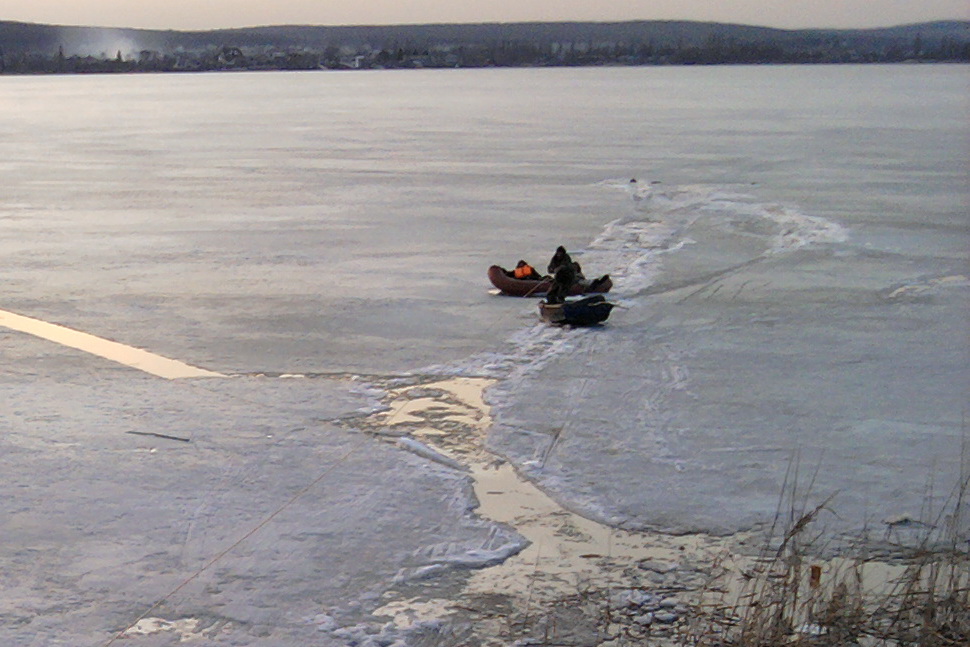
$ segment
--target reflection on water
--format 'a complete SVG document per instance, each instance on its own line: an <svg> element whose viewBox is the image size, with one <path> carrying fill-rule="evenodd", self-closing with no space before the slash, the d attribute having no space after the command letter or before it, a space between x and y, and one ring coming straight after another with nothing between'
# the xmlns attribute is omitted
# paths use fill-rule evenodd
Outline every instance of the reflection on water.
<svg viewBox="0 0 970 647"><path fill-rule="evenodd" d="M511 599L513 608L537 618L580 600L609 600L610 609L617 599L651 599L662 606L660 614L684 621L699 608L742 609L755 588L748 580L757 573L770 580L787 565L782 561L760 558L743 546L753 537L745 532L732 538L701 535L674 536L651 531L628 531L606 526L570 512L517 472L512 465L485 449L485 438L492 421L482 393L494 380L474 378L457 378L394 389L389 410L374 416L378 434L394 438L407 434L443 456L442 464L450 462L470 472L479 506L476 511L480 517L511 526L530 543L525 549L494 566L475 569L457 598L448 600L425 597L389 599L374 615L392 617L399 628L440 620L457 611L477 613L476 634L496 638L507 628L508 618L495 610L496 599ZM903 572L903 565L837 558L812 560L814 578L809 582L809 568L799 575L812 600L824 600L842 582L851 580L868 592L885 594ZM641 635L645 630L627 603L626 612L618 607L599 629L619 635ZM508 644L486 640L485 645ZM674 644L655 640L657 645ZM654 640L665 634L652 634Z"/></svg>
<svg viewBox="0 0 970 647"><path fill-rule="evenodd" d="M203 631L207 628L201 626L201 620L190 618L172 621L168 621L160 618L150 617L141 619L122 633L121 637L126 639L165 633L174 633L178 638L178 642L186 642L199 639L204 637Z"/></svg>
<svg viewBox="0 0 970 647"><path fill-rule="evenodd" d="M469 469L474 481L474 490L479 503L477 515L512 527L529 541L527 548L496 566L475 571L461 595L463 607L473 599L485 599L493 595L509 596L519 602L541 606L554 603L584 588L603 590L630 588L643 570L635 566L644 562L661 571L673 570L677 564L713 561L716 554L723 556L725 540L706 536L672 536L656 533L627 531L603 525L570 512L521 475L509 463L485 450L485 435L492 422L482 395L493 379L460 378L397 389L389 411L379 415L388 435L407 433ZM447 615L454 601L413 599L390 602L374 613L391 616L402 626ZM640 572L629 577L629 570Z"/></svg>
<svg viewBox="0 0 970 647"><path fill-rule="evenodd" d="M219 373L191 366L179 361L159 356L144 350L135 348L59 325L5 311L0 310L0 325L9 329L33 335L37 337L86 352L167 379L206 377L225 377Z"/></svg>

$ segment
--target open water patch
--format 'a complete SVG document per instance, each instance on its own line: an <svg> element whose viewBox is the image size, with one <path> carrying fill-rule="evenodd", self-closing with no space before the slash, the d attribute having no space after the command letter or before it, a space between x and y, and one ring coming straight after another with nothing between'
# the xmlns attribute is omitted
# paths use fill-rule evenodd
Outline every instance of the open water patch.
<svg viewBox="0 0 970 647"><path fill-rule="evenodd" d="M414 597L386 594L383 605L372 612L373 617L394 619L390 625L339 627L328 614L322 614L312 621L335 637L407 642L409 637L451 625L457 616L477 607L484 617L471 621L478 636L493 638L500 634L493 612L496 599L507 600L514 608L543 613L585 586L598 591L623 590L626 594L617 604L631 611L622 621L642 629L646 612L663 609L665 621L673 625L687 610L671 593L687 584L698 587L706 578L701 566L723 550L725 540L701 536L673 536L616 529L572 513L523 476L510 463L486 450L485 438L493 422L483 393L494 381L486 378L448 378L390 388L388 409L372 417L367 429L447 468L465 471L471 479L477 504L475 514L500 528L514 531L518 539L512 540L505 530L494 533L494 541L477 549L455 552L454 545L430 546L415 555L417 565L402 569L395 581L396 587L413 591L414 584L459 567L474 570L456 598Z"/></svg>

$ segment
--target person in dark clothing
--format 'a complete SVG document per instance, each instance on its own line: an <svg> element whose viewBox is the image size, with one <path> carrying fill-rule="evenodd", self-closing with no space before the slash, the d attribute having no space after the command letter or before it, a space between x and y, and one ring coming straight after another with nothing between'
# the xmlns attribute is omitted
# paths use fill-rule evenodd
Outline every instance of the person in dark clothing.
<svg viewBox="0 0 970 647"><path fill-rule="evenodd" d="M556 250L554 255L550 261L547 269L550 275L554 275L559 266L565 264L572 264L576 274L576 280L581 281L585 279L580 264L572 259L563 246L559 246Z"/></svg>
<svg viewBox="0 0 970 647"><path fill-rule="evenodd" d="M548 265L547 270L550 275L554 275L557 269L564 263L572 263L571 258L563 246L558 246Z"/></svg>
<svg viewBox="0 0 970 647"><path fill-rule="evenodd" d="M553 275L553 283L546 297L546 303L551 304L563 303L570 290L577 280L578 276L576 265L563 247L559 245L548 267L549 273Z"/></svg>

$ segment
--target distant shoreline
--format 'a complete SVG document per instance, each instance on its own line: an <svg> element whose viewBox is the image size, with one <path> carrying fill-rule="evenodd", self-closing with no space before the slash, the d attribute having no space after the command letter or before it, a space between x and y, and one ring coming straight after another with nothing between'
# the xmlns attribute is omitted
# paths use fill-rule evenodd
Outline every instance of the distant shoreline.
<svg viewBox="0 0 970 647"><path fill-rule="evenodd" d="M294 70L640 66L807 64L970 63L970 21L941 21L877 29L812 29L790 30L730 24L681 21L637 21L613 23L538 23L454 24L342 27L288 26L189 32L42 25L0 21L0 74L42 74Z"/></svg>
<svg viewBox="0 0 970 647"><path fill-rule="evenodd" d="M355 69L351 68L304 68L270 67L248 68L177 70L109 69L95 69L52 71L1 71L0 76L58 76L122 74L135 75L161 75L166 74L183 75L223 73L272 72L357 72L418 69L433 70L460 69L466 70L481 69L528 69L599 68L694 67L741 67L828 66L873 65L908 66L913 65L970 65L970 61L914 61L884 62L879 61L856 63L852 62L842 63L732 63L710 64L604 64L545 66L487 66L465 67L387 68L376 67Z"/></svg>

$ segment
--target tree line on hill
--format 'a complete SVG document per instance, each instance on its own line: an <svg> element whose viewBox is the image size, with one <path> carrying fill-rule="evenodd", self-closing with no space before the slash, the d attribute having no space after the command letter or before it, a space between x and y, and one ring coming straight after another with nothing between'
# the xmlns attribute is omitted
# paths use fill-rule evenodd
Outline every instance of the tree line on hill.
<svg viewBox="0 0 970 647"><path fill-rule="evenodd" d="M521 23L332 27L290 26L190 32L52 26L0 21L0 74L197 71L244 69L438 68L443 67L636 65L793 64L928 62L970 62L970 21L944 21L868 30L785 30L751 26L681 21L635 21L615 23Z"/></svg>

